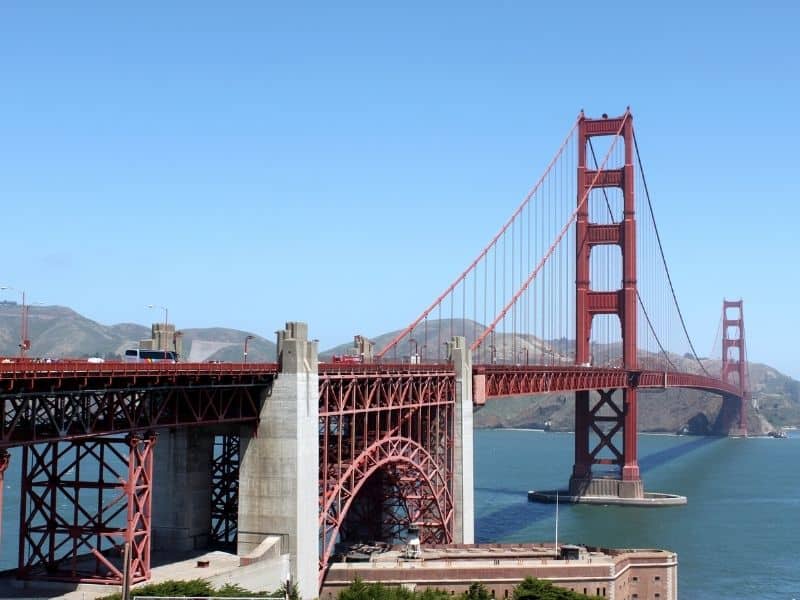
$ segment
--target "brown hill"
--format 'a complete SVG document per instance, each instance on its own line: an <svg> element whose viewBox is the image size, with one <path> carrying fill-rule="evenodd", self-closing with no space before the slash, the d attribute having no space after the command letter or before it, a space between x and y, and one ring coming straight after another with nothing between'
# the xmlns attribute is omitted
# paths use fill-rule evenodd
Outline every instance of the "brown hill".
<svg viewBox="0 0 800 600"><path fill-rule="evenodd" d="M66 307L56 306L30 306L29 311L29 338L32 342L28 356L56 358L100 356L109 358L120 357L126 348L137 347L139 340L150 338L150 328L138 324L126 323L108 326L95 322ZM224 328L182 329L184 358L201 361L212 360L243 361L244 341L249 332ZM0 302L0 356L16 356L19 351L21 323L21 306L14 302ZM275 343L255 334L248 344L248 362L273 362L275 358Z"/></svg>

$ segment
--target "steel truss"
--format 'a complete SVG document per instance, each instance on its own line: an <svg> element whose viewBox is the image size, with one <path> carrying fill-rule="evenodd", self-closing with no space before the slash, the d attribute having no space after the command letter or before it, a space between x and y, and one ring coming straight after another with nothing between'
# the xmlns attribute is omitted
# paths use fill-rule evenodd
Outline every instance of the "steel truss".
<svg viewBox="0 0 800 600"><path fill-rule="evenodd" d="M473 370L476 379L481 379L486 398L521 395L528 395L566 391L592 391L602 389L647 388L652 389L662 389L672 387L688 388L738 397L741 393L735 384L697 374L663 371L631 370L608 368L562 366L532 366L476 365Z"/></svg>
<svg viewBox="0 0 800 600"><path fill-rule="evenodd" d="M4 482L5 473L9 467L10 461L10 453L5 449L0 449L0 539L2 539L1 533L2 533L3 498Z"/></svg>
<svg viewBox="0 0 800 600"><path fill-rule="evenodd" d="M260 407L260 392L273 382L269 381L257 384L176 386L170 385L147 387L72 389L23 393L6 393L0 395L2 416L0 446L72 439L83 437L162 428L250 421L257 421Z"/></svg>
<svg viewBox="0 0 800 600"><path fill-rule="evenodd" d="M615 390L597 390L600 398L588 412L588 420L589 438L592 439L593 433L598 442L593 446L589 441L589 463L593 465L615 465L621 469L624 464L624 449L620 449L615 439L616 434L624 430L625 422L625 407L620 407L614 402L613 395ZM605 450L609 450L605 457L600 455Z"/></svg>
<svg viewBox="0 0 800 600"><path fill-rule="evenodd" d="M146 435L132 434L124 438L103 437L65 442L50 442L23 447L22 461L20 546L18 576L23 579L114 584L122 584L124 547L126 542L130 543L130 581L134 583L148 579L150 574L151 504L153 457L156 436L151 433Z"/></svg>
<svg viewBox="0 0 800 600"><path fill-rule="evenodd" d="M407 371L388 367L356 373L341 372L332 370L320 372L320 534L321 554L320 577L324 575L338 541L372 541L376 535L387 541L397 540L411 524L418 525L422 543L449 543L453 537L454 507L452 494L453 478L453 436L455 393L455 373L449 368Z"/></svg>
<svg viewBox="0 0 800 600"><path fill-rule="evenodd" d="M240 437L236 435L222 435L215 437L212 465L211 512L211 527L210 540L212 544L228 546L237 542L238 518L239 478L240 456Z"/></svg>

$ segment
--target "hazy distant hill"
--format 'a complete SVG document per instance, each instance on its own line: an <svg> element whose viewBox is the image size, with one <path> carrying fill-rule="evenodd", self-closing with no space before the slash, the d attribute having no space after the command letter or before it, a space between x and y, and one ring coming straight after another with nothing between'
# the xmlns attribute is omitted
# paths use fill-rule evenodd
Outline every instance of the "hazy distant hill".
<svg viewBox="0 0 800 600"><path fill-rule="evenodd" d="M444 359L444 341L449 339L454 335L463 335L470 345L486 328L481 324L471 320L454 319L452 323L448 320L439 321L432 319L425 324L419 325L414 331L413 337L415 344L405 339L386 355L386 360L401 360L415 350L426 360ZM493 356L497 362L523 362L526 354L531 358L541 355L552 357L559 361L570 361L569 356L560 354L556 345L541 340L531 335L513 335L497 333L483 345L486 362L490 360L490 347L494 346ZM374 342L376 352L383 348L393 340L403 330L396 330L368 338ZM328 359L334 354L345 354L353 345L352 341L323 351L319 355L324 359Z"/></svg>
<svg viewBox="0 0 800 600"><path fill-rule="evenodd" d="M54 358L95 356L110 357L123 354L126 348L136 347L141 339L150 338L150 328L138 324L126 323L108 326L93 321L66 307L54 306L31 306L29 310L29 337L32 343L28 355ZM244 341L249 332L223 328L213 328L201 329L182 329L184 356L201 361L212 360L243 361ZM19 349L21 322L21 308L19 304L10 302L0 302L0 355L16 355ZM255 335L248 343L248 362L275 362L275 343Z"/></svg>

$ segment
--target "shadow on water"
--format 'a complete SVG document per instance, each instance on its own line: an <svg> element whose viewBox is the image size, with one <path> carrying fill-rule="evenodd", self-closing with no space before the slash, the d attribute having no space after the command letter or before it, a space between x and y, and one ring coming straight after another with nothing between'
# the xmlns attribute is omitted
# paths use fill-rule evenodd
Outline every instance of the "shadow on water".
<svg viewBox="0 0 800 600"><path fill-rule="evenodd" d="M488 514L476 518L475 525L477 542L497 541L533 523L545 520L553 520L555 516L555 505L530 502L527 501L527 492L517 492L525 500L517 504L507 506ZM480 532L487 532L491 538L482 536Z"/></svg>
<svg viewBox="0 0 800 600"><path fill-rule="evenodd" d="M495 495L514 496L518 501L476 518L475 525L477 542L487 542L502 539L534 523L546 520L554 520L556 508L554 504L546 504L527 501L527 490L500 488L475 487L475 491ZM689 442L650 454L640 459L639 463L641 472L646 472L680 458L691 452L724 439L720 437L698 437ZM483 536L478 532L487 532L491 539Z"/></svg>
<svg viewBox="0 0 800 600"><path fill-rule="evenodd" d="M645 472L675 460L693 451L726 438L720 437L708 437L704 436L695 438L693 441L659 451L648 455L639 460L640 472Z"/></svg>

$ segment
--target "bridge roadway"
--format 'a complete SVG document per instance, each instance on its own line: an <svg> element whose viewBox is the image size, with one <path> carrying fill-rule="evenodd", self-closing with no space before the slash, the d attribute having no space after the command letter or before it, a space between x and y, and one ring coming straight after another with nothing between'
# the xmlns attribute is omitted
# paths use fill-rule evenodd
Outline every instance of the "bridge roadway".
<svg viewBox="0 0 800 600"><path fill-rule="evenodd" d="M279 371L278 363L144 363L64 361L49 362L18 361L0 364L0 394L3 398L0 437L0 448L42 442L164 428L257 421L260 408L259 390L270 388ZM495 365L473 365L473 404L480 405L493 398L560 392L633 388L663 389L669 387L689 388L738 398L742 394L736 386L705 376L679 372L567 366ZM319 363L320 383L339 378L377 378L407 374L453 373L452 365L444 364L387 364Z"/></svg>

